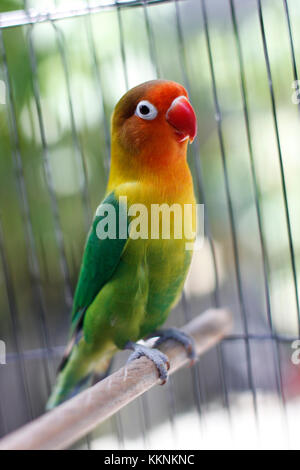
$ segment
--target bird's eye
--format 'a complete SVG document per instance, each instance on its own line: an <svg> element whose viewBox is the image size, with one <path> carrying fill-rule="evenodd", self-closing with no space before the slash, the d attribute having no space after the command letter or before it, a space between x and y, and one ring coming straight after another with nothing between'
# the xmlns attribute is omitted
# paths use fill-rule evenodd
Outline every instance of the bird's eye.
<svg viewBox="0 0 300 470"><path fill-rule="evenodd" d="M154 120L158 113L156 107L148 101L144 100L139 102L136 108L135 114L139 117L146 120Z"/></svg>

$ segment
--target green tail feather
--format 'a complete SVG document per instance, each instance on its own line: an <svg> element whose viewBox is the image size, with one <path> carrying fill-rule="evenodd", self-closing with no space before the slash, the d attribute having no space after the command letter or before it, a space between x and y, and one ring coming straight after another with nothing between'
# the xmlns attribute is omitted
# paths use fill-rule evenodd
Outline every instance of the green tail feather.
<svg viewBox="0 0 300 470"><path fill-rule="evenodd" d="M115 351L110 350L107 352L102 351L102 354L96 363L93 362L95 369L91 369L91 358L87 355L83 354L84 350L84 343L74 346L69 358L60 372L59 372L55 386L47 403L46 410L51 410L65 401L73 397L96 382L103 379L109 372L112 361L112 357Z"/></svg>
<svg viewBox="0 0 300 470"><path fill-rule="evenodd" d="M88 375L72 386L66 387L61 384L60 376L59 375L58 380L48 401L46 405L46 410L48 411L54 408L62 403L67 400L73 397L85 389L92 385L93 381L93 373L88 374Z"/></svg>

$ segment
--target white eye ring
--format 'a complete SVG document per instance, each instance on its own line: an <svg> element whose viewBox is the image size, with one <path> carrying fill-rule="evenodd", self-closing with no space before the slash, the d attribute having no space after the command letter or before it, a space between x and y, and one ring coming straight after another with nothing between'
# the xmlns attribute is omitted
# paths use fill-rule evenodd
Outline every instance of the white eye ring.
<svg viewBox="0 0 300 470"><path fill-rule="evenodd" d="M135 111L135 115L145 120L151 120L155 119L158 113L158 112L155 106L148 101L147 100L143 100L138 103L138 104Z"/></svg>

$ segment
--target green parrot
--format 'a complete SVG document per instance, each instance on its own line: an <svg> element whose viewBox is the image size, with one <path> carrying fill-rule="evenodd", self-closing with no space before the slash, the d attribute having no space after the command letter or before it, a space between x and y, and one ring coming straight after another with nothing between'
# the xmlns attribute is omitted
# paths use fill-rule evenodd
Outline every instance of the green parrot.
<svg viewBox="0 0 300 470"><path fill-rule="evenodd" d="M184 87L174 82L165 80L154 80L142 84L127 92L116 105L112 119L111 142L111 169L105 198L98 208L86 241L79 278L74 298L70 339L60 366L56 383L47 405L47 409L53 408L91 384L95 375L104 377L115 351L126 348L133 350L129 362L143 355L153 361L163 382L167 380L168 359L161 351L140 345L136 342L151 334L164 323L171 309L179 299L191 261L192 249L186 249L186 241L193 242L195 236L187 238L185 234L179 237L171 233L169 238L164 238L160 224L158 232L147 236L141 236L142 231L154 224L151 214L151 208L176 205L183 209L186 204L193 208L190 218L180 215L180 222L185 222L193 234L195 230L195 199L192 179L186 158L188 141L195 138L197 126L196 117ZM159 337L157 344L170 337L180 341L188 350L190 357L195 357L192 339L175 329L156 332ZM148 210L140 229L140 236L132 236L133 215L141 205ZM113 237L104 231L104 227L108 228L108 213L115 216L112 226ZM176 222L172 218L171 227L175 233Z"/></svg>

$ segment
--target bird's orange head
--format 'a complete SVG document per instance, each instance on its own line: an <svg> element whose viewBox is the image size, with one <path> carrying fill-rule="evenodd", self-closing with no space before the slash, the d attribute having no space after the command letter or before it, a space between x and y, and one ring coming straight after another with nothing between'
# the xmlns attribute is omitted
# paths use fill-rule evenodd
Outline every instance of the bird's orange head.
<svg viewBox="0 0 300 470"><path fill-rule="evenodd" d="M178 160L185 160L188 141L192 142L196 135L197 129L196 115L189 101L187 93L184 87L172 81L162 80L154 80L142 84L128 91L116 105L112 120L112 165L116 160L119 167L135 170L141 168L149 172L168 167Z"/></svg>

